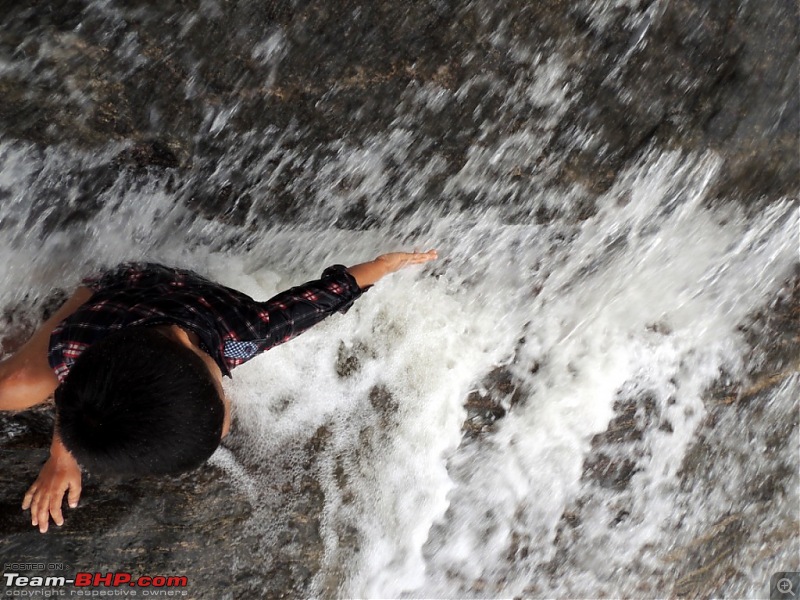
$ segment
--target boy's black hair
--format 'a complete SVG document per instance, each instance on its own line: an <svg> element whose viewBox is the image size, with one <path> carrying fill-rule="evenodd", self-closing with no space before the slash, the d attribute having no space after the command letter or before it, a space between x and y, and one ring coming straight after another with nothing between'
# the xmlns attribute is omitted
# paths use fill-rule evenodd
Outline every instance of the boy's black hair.
<svg viewBox="0 0 800 600"><path fill-rule="evenodd" d="M220 441L224 417L224 406L211 374L202 359L189 348L149 327L132 327L115 332L84 351L72 366L66 379L56 391L57 427L64 444L81 466L94 473L157 474L174 473L192 469L200 465L214 452Z"/></svg>

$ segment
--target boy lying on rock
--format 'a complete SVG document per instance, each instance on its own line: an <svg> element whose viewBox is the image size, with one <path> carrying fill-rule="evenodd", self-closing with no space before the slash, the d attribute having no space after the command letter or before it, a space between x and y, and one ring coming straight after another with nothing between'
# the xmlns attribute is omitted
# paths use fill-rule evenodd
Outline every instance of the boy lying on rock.
<svg viewBox="0 0 800 600"><path fill-rule="evenodd" d="M213 453L230 427L230 409L221 384L222 376L258 354L297 335L336 312L345 312L363 291L385 275L409 265L425 263L436 258L435 250L423 253L390 253L349 268L337 264L325 270L321 278L281 293L266 302L258 302L243 293L212 282L192 272L155 264L131 263L83 280L73 295L14 355L0 363L0 410L21 410L44 402L55 392L56 424L48 460L23 499L22 508L31 510L31 523L46 533L50 518L59 526L63 524L61 505L66 492L70 507L76 508L81 491L81 467L93 473L158 474L176 473L198 467Z"/></svg>

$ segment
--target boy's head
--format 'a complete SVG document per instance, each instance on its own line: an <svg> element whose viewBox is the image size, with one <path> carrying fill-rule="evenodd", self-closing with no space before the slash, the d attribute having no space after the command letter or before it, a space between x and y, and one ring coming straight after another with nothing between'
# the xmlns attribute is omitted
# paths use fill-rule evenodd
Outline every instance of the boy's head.
<svg viewBox="0 0 800 600"><path fill-rule="evenodd" d="M72 367L66 380L56 391L57 425L62 441L80 464L91 472L139 474L175 473L192 469L203 463L216 449L221 439L225 408L213 376L202 358L193 350L153 327L137 327L119 330L85 350Z"/></svg>

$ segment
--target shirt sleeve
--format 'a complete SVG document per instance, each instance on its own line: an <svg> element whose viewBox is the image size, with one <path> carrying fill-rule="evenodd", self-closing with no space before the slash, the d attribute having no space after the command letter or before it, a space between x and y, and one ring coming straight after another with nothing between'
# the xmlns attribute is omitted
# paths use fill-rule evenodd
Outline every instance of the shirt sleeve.
<svg viewBox="0 0 800 600"><path fill-rule="evenodd" d="M343 265L335 265L326 269L319 280L311 281L283 292L262 303L262 320L266 325L260 351L266 350L298 335L336 312L345 313L363 292L359 287L355 279Z"/></svg>

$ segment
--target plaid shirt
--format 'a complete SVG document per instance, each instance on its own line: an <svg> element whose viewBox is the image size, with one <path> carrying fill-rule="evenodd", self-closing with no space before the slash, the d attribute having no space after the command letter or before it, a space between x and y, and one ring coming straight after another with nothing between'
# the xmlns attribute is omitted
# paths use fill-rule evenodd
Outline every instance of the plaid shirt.
<svg viewBox="0 0 800 600"><path fill-rule="evenodd" d="M84 279L81 284L95 291L91 298L57 326L51 334L48 357L50 364L60 381L64 381L72 365L86 348L113 332L125 327L175 324L198 335L202 349L216 361L223 374L230 376L230 370L272 347L291 339L335 312L346 312L362 291L344 266L336 265L325 269L321 278L283 292L264 302L258 302L245 294L210 281L190 271L149 263L127 263L107 272Z"/></svg>

